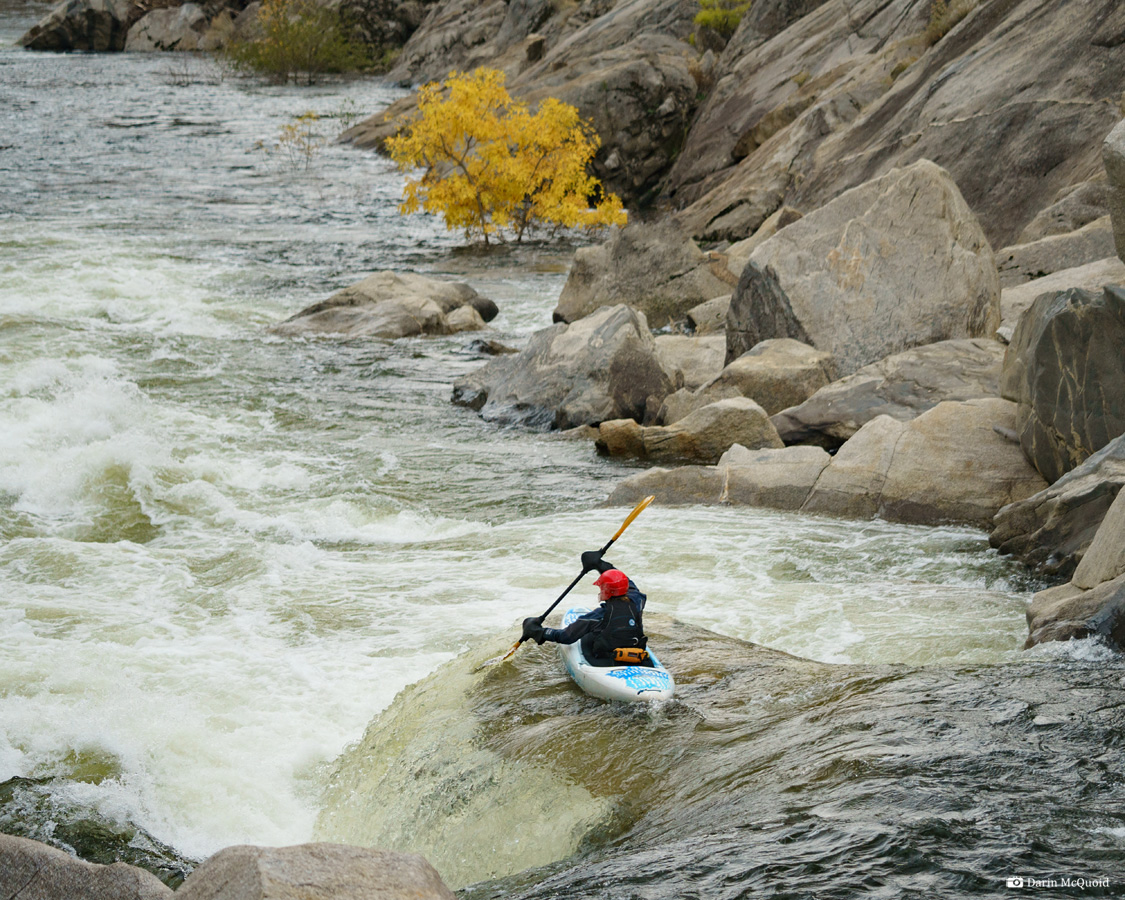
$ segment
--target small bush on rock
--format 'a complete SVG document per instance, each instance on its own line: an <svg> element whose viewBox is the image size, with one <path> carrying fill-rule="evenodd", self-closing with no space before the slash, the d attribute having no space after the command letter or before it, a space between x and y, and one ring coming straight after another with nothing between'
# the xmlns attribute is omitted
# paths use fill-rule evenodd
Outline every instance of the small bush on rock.
<svg viewBox="0 0 1125 900"><path fill-rule="evenodd" d="M740 22L742 17L752 4L752 0L700 0L700 10L694 18L694 22L701 27L709 28L724 37L729 37L734 34Z"/></svg>

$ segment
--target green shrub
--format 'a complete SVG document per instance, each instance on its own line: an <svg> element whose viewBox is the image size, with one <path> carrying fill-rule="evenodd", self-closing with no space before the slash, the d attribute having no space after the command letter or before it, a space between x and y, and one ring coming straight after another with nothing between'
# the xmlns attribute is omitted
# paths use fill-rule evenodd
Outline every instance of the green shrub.
<svg viewBox="0 0 1125 900"><path fill-rule="evenodd" d="M742 17L752 4L752 0L700 0L700 11L695 15L694 22L699 26L711 29L724 37L730 37L735 32Z"/></svg>
<svg viewBox="0 0 1125 900"><path fill-rule="evenodd" d="M264 74L278 81L299 80L303 77L306 84L312 84L321 74L353 71L366 67L370 62L366 48L349 37L347 26L338 11L321 5L314 0L264 0L258 15L260 37L252 40L233 42L224 52L237 68Z"/></svg>

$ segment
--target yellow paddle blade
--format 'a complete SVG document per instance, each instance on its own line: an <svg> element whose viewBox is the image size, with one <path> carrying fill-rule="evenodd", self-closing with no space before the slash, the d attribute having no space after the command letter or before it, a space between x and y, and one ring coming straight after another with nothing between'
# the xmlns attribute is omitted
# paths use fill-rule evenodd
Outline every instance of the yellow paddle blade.
<svg viewBox="0 0 1125 900"><path fill-rule="evenodd" d="M611 543L616 541L626 529L655 499L655 495L650 495L641 501L633 510L625 520L621 527L613 537Z"/></svg>

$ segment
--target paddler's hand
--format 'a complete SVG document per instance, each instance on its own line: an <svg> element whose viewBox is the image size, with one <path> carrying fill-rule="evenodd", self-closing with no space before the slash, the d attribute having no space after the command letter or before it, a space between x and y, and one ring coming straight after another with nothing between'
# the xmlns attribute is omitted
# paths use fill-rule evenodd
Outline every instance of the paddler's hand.
<svg viewBox="0 0 1125 900"><path fill-rule="evenodd" d="M534 640L538 645L542 645L545 639L544 634L545 629L542 624L542 617L529 617L524 620L521 641Z"/></svg>
<svg viewBox="0 0 1125 900"><path fill-rule="evenodd" d="M602 553L598 550L590 550L582 553L580 558L584 573L591 571L601 571Z"/></svg>

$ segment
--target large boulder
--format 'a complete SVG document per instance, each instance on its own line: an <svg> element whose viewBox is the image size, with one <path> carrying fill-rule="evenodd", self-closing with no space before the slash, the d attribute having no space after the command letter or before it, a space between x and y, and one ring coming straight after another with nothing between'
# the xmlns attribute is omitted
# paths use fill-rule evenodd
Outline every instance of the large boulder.
<svg viewBox="0 0 1125 900"><path fill-rule="evenodd" d="M1125 293L1125 289L1108 285L1100 294L1078 289L1038 297L1020 320L1007 351L1001 381L1001 395L1019 404L1018 431L1021 445L1029 460L1052 483L1125 431Z"/></svg>
<svg viewBox="0 0 1125 900"><path fill-rule="evenodd" d="M1112 222L1117 255L1125 262L1125 119L1114 127L1107 136L1102 147L1103 161L1107 175L1109 187L1109 206Z"/></svg>
<svg viewBox="0 0 1125 900"><path fill-rule="evenodd" d="M120 862L109 865L98 865L79 860L63 851L33 840L0 833L0 895L7 900L103 900L171 900L174 892L149 872Z"/></svg>
<svg viewBox="0 0 1125 900"><path fill-rule="evenodd" d="M1079 288L1090 291L1101 291L1106 284L1125 286L1125 263L1114 254L1106 258L1077 267L1065 269L1040 278L1002 289L1001 294L1001 324L996 335L1003 341L1010 342L1019 320L1036 298L1046 293L1055 293L1073 288Z"/></svg>
<svg viewBox="0 0 1125 900"><path fill-rule="evenodd" d="M1116 439L1041 492L1002 508L995 518L989 541L993 547L1022 561L1039 574L1056 577L1069 577L1086 553L1112 504L1125 483L1125 435Z"/></svg>
<svg viewBox="0 0 1125 900"><path fill-rule="evenodd" d="M623 304L602 309L570 325L559 323L535 333L520 354L499 358L454 383L453 403L479 410L485 419L506 424L521 424L532 427L567 429L625 417L644 421L646 407L656 409L674 385L663 365L644 315Z"/></svg>
<svg viewBox="0 0 1125 900"><path fill-rule="evenodd" d="M1091 589L1104 582L1111 581L1125 574L1125 495L1119 492L1098 529L1094 539L1075 571L1071 581L1076 587L1086 590Z"/></svg>
<svg viewBox="0 0 1125 900"><path fill-rule="evenodd" d="M771 418L785 444L813 444L833 448L848 440L865 424L880 415L888 415L901 421L913 418L944 401L994 397L999 396L999 381L1005 347L997 341L977 338L943 341L894 354L818 390L802 403L777 413Z"/></svg>
<svg viewBox="0 0 1125 900"><path fill-rule="evenodd" d="M146 12L141 4L130 0L68 0L58 6L20 38L19 43L27 49L58 52L74 50L95 51L120 51L124 49L129 28Z"/></svg>
<svg viewBox="0 0 1125 900"><path fill-rule="evenodd" d="M377 900L453 900L454 896L433 867L421 855L370 849L331 843L313 843L287 847L231 846L212 856L193 872L175 894L176 900Z"/></svg>
<svg viewBox="0 0 1125 900"><path fill-rule="evenodd" d="M999 324L999 286L992 251L976 220L948 175L934 164L923 160L852 190L778 232L753 252L730 303L727 333L728 362L767 338L790 337L833 354L843 375L909 347L955 338L991 337Z"/></svg>
<svg viewBox="0 0 1125 900"><path fill-rule="evenodd" d="M495 304L466 284L441 280L415 274L380 271L316 304L308 307L271 329L274 333L284 335L336 334L351 337L371 337L394 339L424 334L447 334L480 329L498 313Z"/></svg>
<svg viewBox="0 0 1125 900"><path fill-rule="evenodd" d="M735 506L765 507L786 510L801 510L813 487L831 460L829 454L820 447L793 447L781 449L749 449L736 444L719 460L718 469L725 471L726 479L720 502Z"/></svg>
<svg viewBox="0 0 1125 900"><path fill-rule="evenodd" d="M998 398L958 402L946 401L907 423L882 415L867 423L838 451L814 487L802 510L859 518L879 516L891 521L924 524L956 522L988 527L999 508L1042 490L1047 485L1022 456L1019 447L997 433L1014 427L1016 405Z"/></svg>
<svg viewBox="0 0 1125 900"><path fill-rule="evenodd" d="M660 327L680 317L699 304L731 290L735 280L729 273L721 256L706 254L668 218L653 224L632 224L614 233L607 243L579 248L553 314L555 322L573 322L606 305L625 303L643 312L652 327Z"/></svg>
<svg viewBox="0 0 1125 900"><path fill-rule="evenodd" d="M660 461L680 460L714 464L735 444L755 449L766 447L781 448L782 444L765 411L755 402L743 396L712 403L697 410L670 426L640 426L633 420L602 422L596 447L603 455L636 457Z"/></svg>
<svg viewBox="0 0 1125 900"><path fill-rule="evenodd" d="M124 48L128 52L177 51L191 51L200 49L200 43L210 24L210 20L200 5L193 3L185 3L180 6L153 10L147 13L129 29Z"/></svg>
<svg viewBox="0 0 1125 900"><path fill-rule="evenodd" d="M834 380L836 369L832 356L788 337L764 341L725 366L715 377L693 391L683 388L667 398L658 416L660 424L669 425L707 404L732 397L747 397L757 402L771 415L805 400Z"/></svg>
<svg viewBox="0 0 1125 900"><path fill-rule="evenodd" d="M1086 265L1113 255L1115 250L1113 229L1110 218L1107 214L1070 233L1050 235L1031 242L1003 248L996 252L996 260L1002 289L1044 277L1053 273Z"/></svg>

